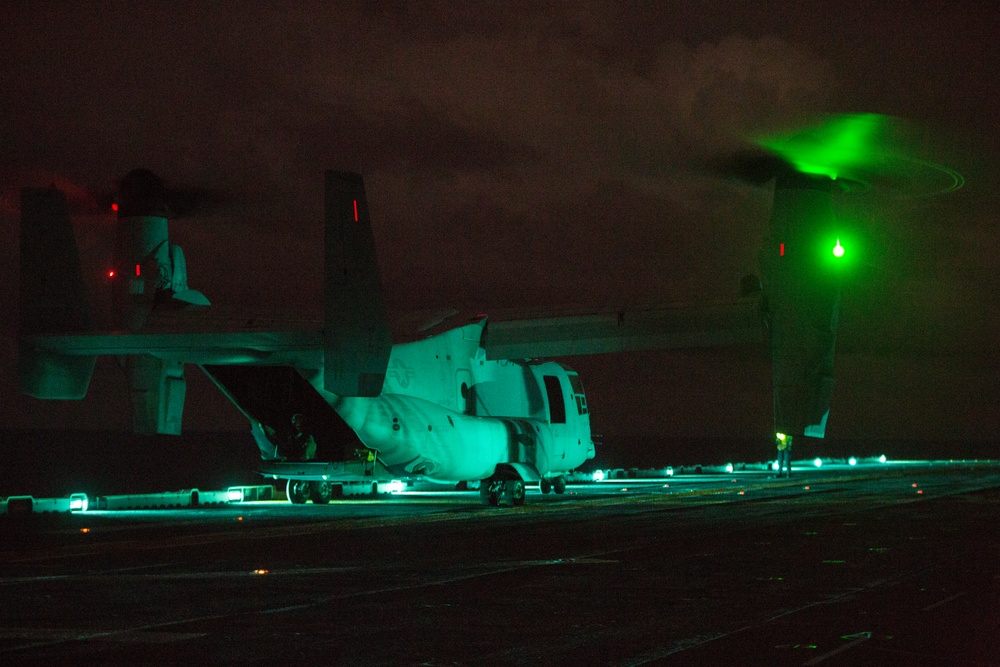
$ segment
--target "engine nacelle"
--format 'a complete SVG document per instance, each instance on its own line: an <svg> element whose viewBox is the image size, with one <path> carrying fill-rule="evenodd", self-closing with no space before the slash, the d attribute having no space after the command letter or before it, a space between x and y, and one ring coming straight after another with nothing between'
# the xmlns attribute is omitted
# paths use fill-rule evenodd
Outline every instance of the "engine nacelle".
<svg viewBox="0 0 1000 667"><path fill-rule="evenodd" d="M776 182L771 224L771 242L762 250L761 267L765 283L764 316L771 346L774 401L775 432L824 438L834 383L834 356L839 309L843 249L840 245L832 203L833 180L826 177L793 173L780 176Z"/></svg>
<svg viewBox="0 0 1000 667"><path fill-rule="evenodd" d="M188 288L186 263L182 249L169 243L167 198L163 182L153 173L144 169L134 169L122 179L117 197L118 233L116 253L117 297L116 327L131 331L139 331L145 328L150 317L157 310L210 305L204 295ZM132 398L134 431L145 434L180 434L186 386L182 363L164 361L149 355L129 357L126 365Z"/></svg>
<svg viewBox="0 0 1000 667"><path fill-rule="evenodd" d="M206 306L210 304L203 294L188 288L186 263L182 249L169 243L166 191L163 182L153 173L144 169L134 169L122 179L117 197L118 213L118 233L114 275L120 277L118 291L119 308L117 326L130 331L138 331L144 328L150 316L156 308L172 308L190 306Z"/></svg>

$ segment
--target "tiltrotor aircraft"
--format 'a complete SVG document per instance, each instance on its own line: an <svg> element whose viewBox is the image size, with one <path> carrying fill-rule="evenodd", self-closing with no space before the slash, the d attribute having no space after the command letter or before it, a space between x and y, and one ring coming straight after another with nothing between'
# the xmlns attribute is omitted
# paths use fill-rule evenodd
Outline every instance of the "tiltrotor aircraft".
<svg viewBox="0 0 1000 667"><path fill-rule="evenodd" d="M160 178L140 168L123 178L116 200L118 241L111 289L116 290L117 318L112 331L94 332L65 194L53 187L21 191L21 314L19 373L22 392L41 399L80 399L86 394L97 355L126 356L136 433L177 435L181 430L186 367L196 364L247 418L264 460L260 472L286 482L291 501L327 503L342 483L385 478L422 478L445 483L478 482L485 505L521 505L527 483L560 493L565 489L565 474L595 456L587 400L579 375L564 365L540 357L721 344L765 337L772 353L775 432L823 438L830 409L842 266L851 258L840 237L830 200L857 156L835 158L813 146L814 162L801 160L794 142L742 155L728 168L739 177L775 183L770 229L760 253L761 278L745 277L740 301L724 305L491 322L484 316L423 339L394 345L388 324L363 180L357 173L329 171L325 174L325 282L322 326L312 330L199 330L196 312L180 330L172 311L211 308L208 298L188 287L184 254L168 237L168 193ZM293 435L292 416L302 414L322 456L308 461L280 460L279 445ZM843 141L866 117L849 117L819 136L828 144Z"/></svg>

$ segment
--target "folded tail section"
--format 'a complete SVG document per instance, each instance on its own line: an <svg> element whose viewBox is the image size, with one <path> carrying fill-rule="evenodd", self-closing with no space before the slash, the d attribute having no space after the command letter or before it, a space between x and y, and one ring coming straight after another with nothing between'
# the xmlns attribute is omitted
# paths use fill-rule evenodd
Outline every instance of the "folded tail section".
<svg viewBox="0 0 1000 667"><path fill-rule="evenodd" d="M19 380L22 393L42 399L82 399L86 394L97 357L70 355L36 348L32 340L33 335L87 333L93 331L80 262L65 195L56 188L23 188L21 195Z"/></svg>
<svg viewBox="0 0 1000 667"><path fill-rule="evenodd" d="M348 172L327 171L325 175L325 276L324 319L324 389L342 396L376 396L381 392L392 344L375 252L375 246L363 181L360 175Z"/></svg>

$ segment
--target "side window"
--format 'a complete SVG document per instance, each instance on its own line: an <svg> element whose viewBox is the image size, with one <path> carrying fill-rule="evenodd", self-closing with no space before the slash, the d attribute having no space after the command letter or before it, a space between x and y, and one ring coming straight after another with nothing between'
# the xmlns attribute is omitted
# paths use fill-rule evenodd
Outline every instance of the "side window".
<svg viewBox="0 0 1000 667"><path fill-rule="evenodd" d="M566 423L566 409L561 386L558 377L546 375L543 378L549 405L550 417L550 424Z"/></svg>

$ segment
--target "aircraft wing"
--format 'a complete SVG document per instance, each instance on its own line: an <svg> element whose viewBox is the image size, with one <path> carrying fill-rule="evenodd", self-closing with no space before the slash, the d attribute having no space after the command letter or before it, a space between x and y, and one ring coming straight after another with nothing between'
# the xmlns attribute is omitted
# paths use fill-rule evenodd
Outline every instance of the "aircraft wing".
<svg viewBox="0 0 1000 667"><path fill-rule="evenodd" d="M240 332L184 333L126 333L51 335L36 335L29 338L30 344L35 351L86 357L106 355L149 355L163 360L199 364L229 364L284 365L292 363L301 368L322 367L324 341L321 331L246 331Z"/></svg>
<svg viewBox="0 0 1000 667"><path fill-rule="evenodd" d="M764 340L756 299L741 302L608 311L579 312L538 317L490 320L485 348L488 359L540 358L663 349L722 346ZM320 331L287 330L283 331L261 331L166 333L116 333L31 336L31 344L36 350L75 356L126 355L145 354L165 360L199 364L285 365L293 362L298 367L322 367L323 337Z"/></svg>
<svg viewBox="0 0 1000 667"><path fill-rule="evenodd" d="M489 321L485 350L488 359L509 359L568 356L618 352L729 345L763 340L763 329L756 298L740 302L571 314L546 317Z"/></svg>

